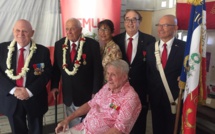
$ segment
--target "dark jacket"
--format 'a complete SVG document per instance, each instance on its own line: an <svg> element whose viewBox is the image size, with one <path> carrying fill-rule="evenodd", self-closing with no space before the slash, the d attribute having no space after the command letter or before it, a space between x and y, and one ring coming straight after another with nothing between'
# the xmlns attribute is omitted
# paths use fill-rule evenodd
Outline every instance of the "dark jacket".
<svg viewBox="0 0 215 134"><path fill-rule="evenodd" d="M83 51L82 55L84 54L86 57L85 59L86 63L84 66L84 60L83 55L81 58L80 63L80 67L79 67L77 72L74 76L72 75L68 75L62 67L62 54L63 56L62 45L64 44L65 38L60 39L60 40L55 43L54 60L53 71L53 75L51 85L52 88L58 88L59 86L59 81L62 75L62 84L63 102L68 106L70 106L72 102L73 102L75 106L80 106L91 99L92 95L96 93L102 86L103 78L103 69L101 60L100 49L98 42L90 38L84 37L86 38L86 40L83 46ZM68 66L69 71L73 70L74 63L71 62L70 55L70 43L68 40L68 46L69 46L68 50L66 54L66 59ZM79 43L77 50L77 52L75 58L76 59L80 45Z"/></svg>

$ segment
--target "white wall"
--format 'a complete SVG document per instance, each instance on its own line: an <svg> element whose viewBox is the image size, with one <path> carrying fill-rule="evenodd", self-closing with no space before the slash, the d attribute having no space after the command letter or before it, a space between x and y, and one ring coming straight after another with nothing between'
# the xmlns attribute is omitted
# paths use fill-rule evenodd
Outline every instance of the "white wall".
<svg viewBox="0 0 215 134"><path fill-rule="evenodd" d="M142 10L158 10L162 9L171 8L175 7L176 1L177 0L127 0L127 8L131 9Z"/></svg>

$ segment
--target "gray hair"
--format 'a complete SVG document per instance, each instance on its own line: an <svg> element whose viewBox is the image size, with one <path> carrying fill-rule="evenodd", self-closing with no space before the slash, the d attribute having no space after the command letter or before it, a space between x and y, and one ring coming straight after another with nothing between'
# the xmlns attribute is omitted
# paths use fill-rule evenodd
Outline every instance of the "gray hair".
<svg viewBox="0 0 215 134"><path fill-rule="evenodd" d="M81 23L78 19L74 18L71 18L67 20L66 23L70 21L74 21L79 29L80 27L81 29Z"/></svg>
<svg viewBox="0 0 215 134"><path fill-rule="evenodd" d="M120 69L121 71L121 73L126 74L128 74L129 70L129 66L128 63L123 60L119 59L112 61L107 64L105 68L106 70L109 66L113 66Z"/></svg>

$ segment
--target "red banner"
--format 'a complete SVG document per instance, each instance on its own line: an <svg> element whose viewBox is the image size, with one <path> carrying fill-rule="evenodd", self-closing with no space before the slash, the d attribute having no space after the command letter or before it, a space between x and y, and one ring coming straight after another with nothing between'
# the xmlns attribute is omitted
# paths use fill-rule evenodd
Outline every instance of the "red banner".
<svg viewBox="0 0 215 134"><path fill-rule="evenodd" d="M186 3L186 0L179 0L177 1L176 10L176 14L178 21L179 30L187 30L188 28L189 21L190 17L191 4ZM206 0L206 15L207 29L215 29L215 0Z"/></svg>
<svg viewBox="0 0 215 134"><path fill-rule="evenodd" d="M70 18L75 18L79 19L82 25L83 30L83 34L84 32L85 36L89 36L95 39L97 39L97 23L104 19L109 19L113 21L115 29L115 34L118 34L120 31L120 18L121 4L121 0L61 0L61 5L62 21L63 33L64 37L66 35L65 30L65 22Z"/></svg>

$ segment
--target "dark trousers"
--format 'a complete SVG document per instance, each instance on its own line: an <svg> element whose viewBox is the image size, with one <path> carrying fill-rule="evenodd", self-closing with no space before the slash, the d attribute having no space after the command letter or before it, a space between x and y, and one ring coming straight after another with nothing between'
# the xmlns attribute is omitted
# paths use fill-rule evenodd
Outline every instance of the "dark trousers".
<svg viewBox="0 0 215 134"><path fill-rule="evenodd" d="M6 116L8 117L9 121L12 131L13 134L42 134L43 132L43 115L38 117L33 116L29 115L26 111L26 109L21 102L22 101L18 101L16 109L13 115Z"/></svg>
<svg viewBox="0 0 215 134"><path fill-rule="evenodd" d="M148 104L144 105L142 105L142 109L138 117L136 122L135 123L130 134L145 134L146 130L146 124L147 118L148 108Z"/></svg>
<svg viewBox="0 0 215 134"><path fill-rule="evenodd" d="M171 112L171 108L169 102L163 102L163 101L159 103L160 104L155 106L151 105L152 118L153 130L153 134L173 134L174 130L175 120L176 114L172 114ZM180 116L179 120L177 133L179 134L180 133L181 123L181 114L180 112ZM182 113L182 108L181 111Z"/></svg>

